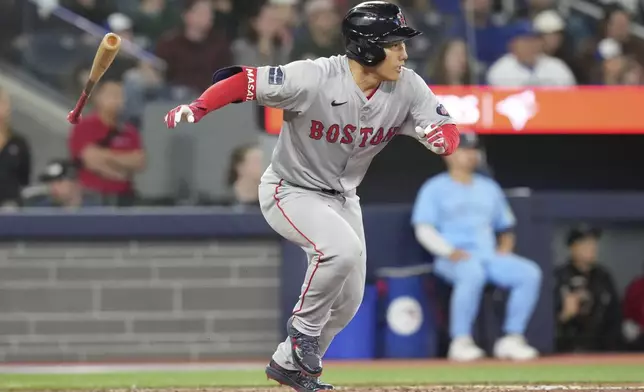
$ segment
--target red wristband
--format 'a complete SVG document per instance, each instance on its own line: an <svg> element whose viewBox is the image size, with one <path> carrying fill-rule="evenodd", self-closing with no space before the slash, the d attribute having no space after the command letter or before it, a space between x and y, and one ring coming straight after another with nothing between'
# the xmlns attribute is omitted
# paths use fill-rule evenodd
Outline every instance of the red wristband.
<svg viewBox="0 0 644 392"><path fill-rule="evenodd" d="M460 142L460 136L458 128L453 124L446 124L440 128L446 141L446 151L443 155L449 155L453 153L457 149Z"/></svg>

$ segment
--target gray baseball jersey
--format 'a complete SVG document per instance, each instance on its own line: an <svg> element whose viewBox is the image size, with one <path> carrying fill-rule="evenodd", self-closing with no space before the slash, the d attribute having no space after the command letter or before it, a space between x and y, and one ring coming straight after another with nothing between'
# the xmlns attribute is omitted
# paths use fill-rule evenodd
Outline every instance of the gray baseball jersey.
<svg viewBox="0 0 644 392"><path fill-rule="evenodd" d="M372 160L394 136L401 134L416 137L415 126L425 127L439 122L454 123L425 82L412 70L404 68L400 80L383 82L369 99L354 82L347 57L342 55L312 60L297 61L281 66L266 66L251 70L248 95L254 95L260 105L284 109L284 121L272 158L271 168L287 181L303 186L347 192L356 188L361 182Z"/></svg>
<svg viewBox="0 0 644 392"><path fill-rule="evenodd" d="M297 61L283 66L271 66L246 69L249 82L246 100L256 99L262 105L284 109L284 123L273 153L271 166L265 172L259 187L259 204L268 223L281 236L299 246L307 253L309 263L299 299L293 310L293 326L302 333L319 337L320 353L324 354L336 334L348 324L358 310L364 291L366 271L366 248L361 209L356 190L376 154L398 134L416 137L415 126L425 127L452 120L423 80L411 70L405 69L397 82L383 82L370 99L361 91L353 79L346 55L314 60ZM273 358L280 366L295 370L292 355L292 342L288 338L278 346ZM322 190L334 190L343 193L338 195Z"/></svg>

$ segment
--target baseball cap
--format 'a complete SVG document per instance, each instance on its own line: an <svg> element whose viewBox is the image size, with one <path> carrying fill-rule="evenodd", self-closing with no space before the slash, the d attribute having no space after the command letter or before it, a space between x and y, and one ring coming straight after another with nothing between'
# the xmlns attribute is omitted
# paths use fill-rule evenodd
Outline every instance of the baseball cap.
<svg viewBox="0 0 644 392"><path fill-rule="evenodd" d="M120 13L112 13L107 19L107 23L111 31L116 33L126 31L132 29L133 23L131 19L127 15Z"/></svg>
<svg viewBox="0 0 644 392"><path fill-rule="evenodd" d="M335 4L333 0L310 0L306 3L304 11L305 15L309 16L317 12L324 11L331 11L335 10Z"/></svg>
<svg viewBox="0 0 644 392"><path fill-rule="evenodd" d="M556 11L552 10L541 11L534 19L533 22L533 26L536 31L542 34L546 34L559 32L565 30L565 23L563 19Z"/></svg>
<svg viewBox="0 0 644 392"><path fill-rule="evenodd" d="M601 230L597 228L585 225L581 225L570 229L567 235L566 244L569 246L573 245L576 242L580 240L592 237L592 238L599 239L601 236Z"/></svg>
<svg viewBox="0 0 644 392"><path fill-rule="evenodd" d="M39 176L39 180L44 183L48 183L48 182L66 179L72 179L76 177L76 170L72 162L68 160L60 159L56 159L49 162L42 173Z"/></svg>
<svg viewBox="0 0 644 392"><path fill-rule="evenodd" d="M459 148L464 148L477 149L481 148L481 144L480 140L478 136L475 132L467 130L463 130L460 135L460 139Z"/></svg>
<svg viewBox="0 0 644 392"><path fill-rule="evenodd" d="M526 37L535 37L539 35L539 32L534 28L533 24L529 21L520 21L508 26L508 31L509 40L513 40L517 38Z"/></svg>
<svg viewBox="0 0 644 392"><path fill-rule="evenodd" d="M609 60L621 56L623 53L621 44L617 41L611 38L606 38L599 42L597 49L596 57L601 60Z"/></svg>

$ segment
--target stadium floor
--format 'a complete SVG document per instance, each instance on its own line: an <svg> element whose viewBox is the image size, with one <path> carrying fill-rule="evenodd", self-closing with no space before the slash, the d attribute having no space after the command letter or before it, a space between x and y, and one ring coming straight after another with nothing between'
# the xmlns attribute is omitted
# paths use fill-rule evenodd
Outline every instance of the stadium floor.
<svg viewBox="0 0 644 392"><path fill-rule="evenodd" d="M488 360L465 364L448 362L443 360L330 361L326 362L324 380L336 385L337 390L363 392L434 391L438 392L555 391L644 391L644 355L619 355L585 356L559 356L547 357L534 361L518 363L504 361ZM252 362L175 363L94 364L90 365L67 364L45 365L23 364L0 365L0 390L41 391L88 391L203 392L249 392L288 391L289 389L277 387L265 378L263 371L264 363Z"/></svg>

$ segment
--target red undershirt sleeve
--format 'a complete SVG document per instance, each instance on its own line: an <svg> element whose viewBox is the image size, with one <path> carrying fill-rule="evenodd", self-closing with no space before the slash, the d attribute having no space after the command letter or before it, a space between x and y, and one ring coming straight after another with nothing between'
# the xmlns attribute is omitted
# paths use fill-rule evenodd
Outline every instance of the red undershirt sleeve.
<svg viewBox="0 0 644 392"><path fill-rule="evenodd" d="M232 103L248 101L255 99L255 94L248 94L251 85L254 91L254 81L250 83L246 72L244 71L235 74L214 84L202 93L202 94L195 102L196 105L208 112L210 112Z"/></svg>

